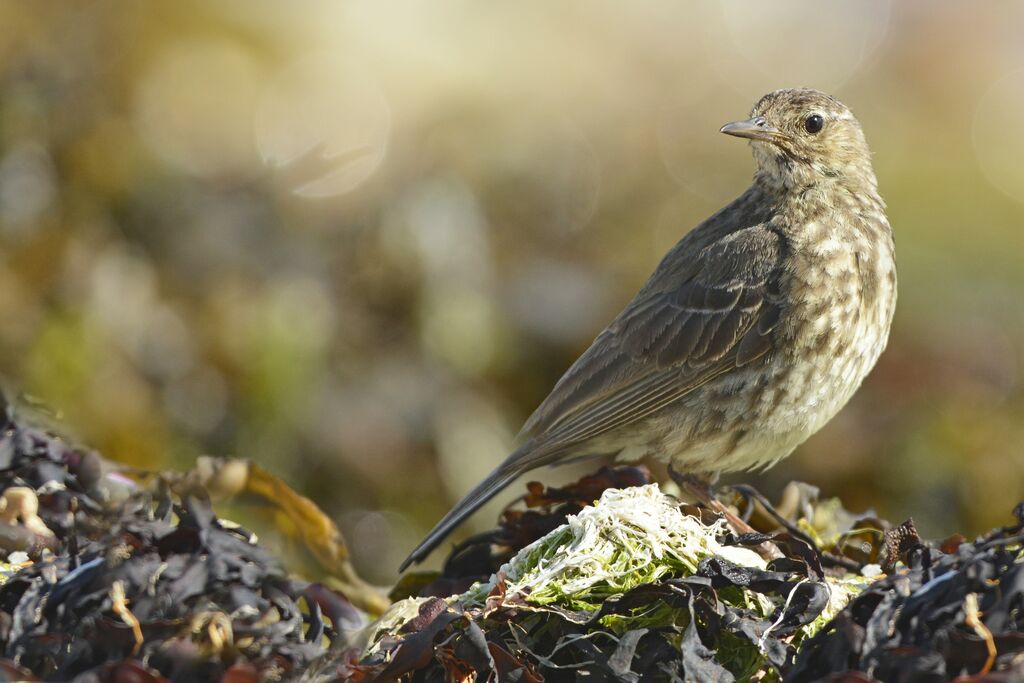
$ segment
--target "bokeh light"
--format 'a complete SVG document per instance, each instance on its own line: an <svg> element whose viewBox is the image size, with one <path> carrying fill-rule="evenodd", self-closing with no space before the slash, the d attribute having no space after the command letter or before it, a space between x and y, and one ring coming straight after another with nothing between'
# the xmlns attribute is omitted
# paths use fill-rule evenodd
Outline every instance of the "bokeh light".
<svg viewBox="0 0 1024 683"><path fill-rule="evenodd" d="M1024 131L1019 122L1020 112L1024 110L1024 66L1002 75L993 81L978 102L974 119L973 132L975 148L979 163L987 179L997 188L1018 201L1024 201L1024 164L1020 163L1024 155Z"/></svg>
<svg viewBox="0 0 1024 683"><path fill-rule="evenodd" d="M348 61L343 53L304 56L278 74L263 97L255 117L256 139L263 158L298 195L311 198L332 196L351 191L372 175L385 157L390 129L390 108L382 92L369 74Z"/></svg>
<svg viewBox="0 0 1024 683"><path fill-rule="evenodd" d="M135 105L135 121L141 138L161 159L189 173L210 178L252 172L255 151L250 131L239 123L250 118L260 92L261 76L256 59L241 46L223 41L182 41L167 47L164 53L157 56L140 80Z"/></svg>
<svg viewBox="0 0 1024 683"><path fill-rule="evenodd" d="M727 33L732 39L732 50L714 49L709 65L718 69L726 81L745 92L783 78L793 85L816 87L830 91L839 89L859 73L881 46L889 24L890 0L871 0L853 3L832 0L810 3L795 0L767 3L750 0L718 3L714 8L719 11Z"/></svg>

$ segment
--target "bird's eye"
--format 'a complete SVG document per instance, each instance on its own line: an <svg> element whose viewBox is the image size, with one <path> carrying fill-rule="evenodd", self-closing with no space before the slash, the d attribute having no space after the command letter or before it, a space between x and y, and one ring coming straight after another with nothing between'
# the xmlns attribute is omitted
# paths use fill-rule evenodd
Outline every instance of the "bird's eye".
<svg viewBox="0 0 1024 683"><path fill-rule="evenodd" d="M810 114L805 120L804 125L807 132L811 134L816 134L821 131L824 125L824 118L819 114Z"/></svg>

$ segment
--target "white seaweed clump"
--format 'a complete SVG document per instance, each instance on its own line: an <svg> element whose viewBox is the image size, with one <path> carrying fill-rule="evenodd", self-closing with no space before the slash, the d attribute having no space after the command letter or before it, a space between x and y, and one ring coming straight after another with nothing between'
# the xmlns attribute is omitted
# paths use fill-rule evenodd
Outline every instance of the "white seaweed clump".
<svg viewBox="0 0 1024 683"><path fill-rule="evenodd" d="M506 600L522 600L538 606L554 604L574 610L594 611L607 599L670 574L686 576L694 573L700 561L711 556L721 557L739 565L764 569L765 561L750 549L722 545L718 539L727 532L724 519L706 526L699 519L682 513L676 500L661 492L656 484L644 486L605 490L597 503L568 518L566 523L524 548L486 583L474 587L461 598L463 603L479 603L492 591L500 578L504 578ZM770 603L759 606L770 610Z"/></svg>

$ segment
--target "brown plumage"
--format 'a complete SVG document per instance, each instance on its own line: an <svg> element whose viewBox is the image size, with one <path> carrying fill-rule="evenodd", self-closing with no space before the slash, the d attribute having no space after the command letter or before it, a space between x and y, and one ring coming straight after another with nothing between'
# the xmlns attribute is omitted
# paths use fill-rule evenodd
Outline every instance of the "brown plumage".
<svg viewBox="0 0 1024 683"><path fill-rule="evenodd" d="M629 460L649 455L669 461L674 469L685 472L713 473L773 465L826 423L849 399L885 348L897 293L892 236L860 126L847 107L831 96L808 88L770 92L754 106L750 119L723 126L723 133L750 139L757 167L751 188L684 237L667 254L642 289L565 374L525 424L519 447L445 516L402 565L421 561L455 526L523 472L583 456L614 455Z"/></svg>

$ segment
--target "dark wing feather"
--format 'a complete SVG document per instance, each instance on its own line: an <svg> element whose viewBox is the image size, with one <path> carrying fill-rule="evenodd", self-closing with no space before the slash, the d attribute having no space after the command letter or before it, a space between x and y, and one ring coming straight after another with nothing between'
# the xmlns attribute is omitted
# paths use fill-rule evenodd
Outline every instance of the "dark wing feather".
<svg viewBox="0 0 1024 683"><path fill-rule="evenodd" d="M570 369L530 419L521 433L550 454L639 420L676 401L713 378L755 361L769 352L779 313L777 292L783 249L782 238L762 225L730 233L692 257L688 268L681 268L677 258L670 269L661 266L637 296Z"/></svg>

